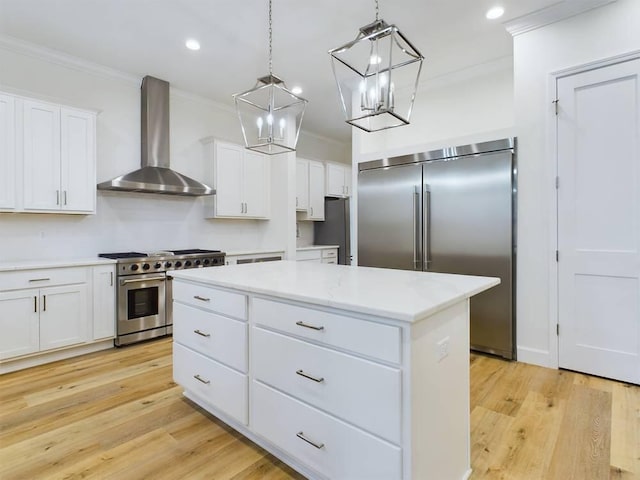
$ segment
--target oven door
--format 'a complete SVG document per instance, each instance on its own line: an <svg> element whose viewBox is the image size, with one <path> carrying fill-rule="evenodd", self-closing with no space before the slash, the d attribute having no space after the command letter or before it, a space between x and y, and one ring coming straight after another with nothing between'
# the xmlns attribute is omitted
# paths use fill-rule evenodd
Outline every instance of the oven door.
<svg viewBox="0 0 640 480"><path fill-rule="evenodd" d="M166 326L165 311L166 287L166 274L154 274L143 274L120 277L118 283L118 313L117 332L118 336Z"/></svg>

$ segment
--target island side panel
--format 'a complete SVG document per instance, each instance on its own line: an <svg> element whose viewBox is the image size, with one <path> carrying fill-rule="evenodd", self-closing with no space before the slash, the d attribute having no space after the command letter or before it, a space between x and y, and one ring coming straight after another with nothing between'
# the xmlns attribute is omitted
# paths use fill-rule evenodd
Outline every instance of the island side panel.
<svg viewBox="0 0 640 480"><path fill-rule="evenodd" d="M411 479L445 479L460 480L467 479L471 473L470 462L469 318L469 301L467 299L410 326L410 396L412 457L411 462Z"/></svg>

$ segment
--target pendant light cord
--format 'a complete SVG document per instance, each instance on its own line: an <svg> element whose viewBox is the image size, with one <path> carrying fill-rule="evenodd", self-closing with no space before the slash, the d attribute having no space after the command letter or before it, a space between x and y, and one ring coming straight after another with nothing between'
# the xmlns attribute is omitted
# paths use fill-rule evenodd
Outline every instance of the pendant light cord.
<svg viewBox="0 0 640 480"><path fill-rule="evenodd" d="M273 1L269 0L269 10L268 14L269 18L269 75L272 76L272 2Z"/></svg>
<svg viewBox="0 0 640 480"><path fill-rule="evenodd" d="M376 9L376 19L375 17L376 23L379 19L379 4L378 0L375 1Z"/></svg>

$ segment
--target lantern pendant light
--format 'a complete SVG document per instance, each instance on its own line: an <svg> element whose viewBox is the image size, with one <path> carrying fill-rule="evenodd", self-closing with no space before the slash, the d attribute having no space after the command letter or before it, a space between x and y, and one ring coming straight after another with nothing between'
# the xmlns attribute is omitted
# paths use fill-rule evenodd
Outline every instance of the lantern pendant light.
<svg viewBox="0 0 640 480"><path fill-rule="evenodd" d="M424 58L421 54L394 25L389 25L379 17L378 0L376 0L376 17L374 22L360 28L358 34L354 40L329 51L332 61L333 70L340 96L342 109L347 123L366 131L371 132L409 124L422 65Z"/></svg>
<svg viewBox="0 0 640 480"><path fill-rule="evenodd" d="M250 90L233 95L242 130L246 148L252 150L271 155L295 151L303 116L307 101L288 90L283 81L272 73L272 2L269 0L269 74L258 79L256 85Z"/></svg>

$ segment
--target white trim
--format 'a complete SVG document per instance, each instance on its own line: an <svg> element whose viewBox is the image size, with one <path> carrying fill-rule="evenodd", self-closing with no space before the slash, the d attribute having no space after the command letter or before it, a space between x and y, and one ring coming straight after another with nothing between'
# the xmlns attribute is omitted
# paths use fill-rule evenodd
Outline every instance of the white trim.
<svg viewBox="0 0 640 480"><path fill-rule="evenodd" d="M0 34L0 48L9 51L49 62L55 64L103 77L115 79L135 84L139 86L141 82L141 77L133 75L96 63L89 61L52 49L31 43L8 35Z"/></svg>
<svg viewBox="0 0 640 480"><path fill-rule="evenodd" d="M578 1L564 0L549 6L510 20L503 23L507 31L513 36L519 35L536 29L571 17L616 1L617 0L582 0Z"/></svg>
<svg viewBox="0 0 640 480"><path fill-rule="evenodd" d="M561 78L633 60L640 58L640 49L631 52L601 59L576 66L569 67L554 71L549 74L547 88L548 92L547 96L549 103L549 113L547 117L547 148L549 163L546 167L548 174L551 178L549 183L553 200L549 214L550 248L549 263L550 261L549 290L549 344L548 361L536 364L545 365L554 368L559 368L559 341L556 331L556 327L559 323L558 282L558 264L555 257L555 251L558 247L558 198L554 180L558 170L558 157L557 118L551 102L556 99L556 89L557 81ZM518 360L528 363L536 363L536 360L528 362L521 357L520 350L534 352L534 349L519 347L518 352ZM532 358L540 355L543 351L536 351ZM562 179L560 179L560 188L562 188ZM529 358L527 352L524 357Z"/></svg>
<svg viewBox="0 0 640 480"><path fill-rule="evenodd" d="M519 362L548 367L549 368L557 368L556 365L551 364L550 359L551 352L549 351L526 347L521 346L517 346L517 361Z"/></svg>

